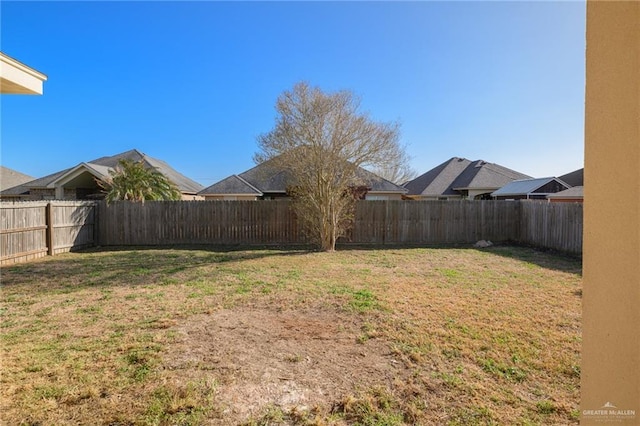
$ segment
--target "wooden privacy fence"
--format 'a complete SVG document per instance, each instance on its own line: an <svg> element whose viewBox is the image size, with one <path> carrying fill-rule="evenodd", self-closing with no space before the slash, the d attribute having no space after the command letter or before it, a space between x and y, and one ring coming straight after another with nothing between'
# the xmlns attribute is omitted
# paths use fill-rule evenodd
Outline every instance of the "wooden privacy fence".
<svg viewBox="0 0 640 426"><path fill-rule="evenodd" d="M545 201L488 201L361 201L357 203L353 228L347 237L342 239L342 243L385 245L418 244L428 245L473 243L482 239L497 242L511 241L580 254L582 243L582 205L575 203L549 203ZM131 203L127 202L99 203L100 233L100 245L135 245L216 244L227 245L302 244L306 242L299 228L289 201L192 201Z"/></svg>
<svg viewBox="0 0 640 426"><path fill-rule="evenodd" d="M357 244L441 244L474 243L482 239L496 241L516 240L519 224L519 203L499 201L464 201L361 201L357 205L353 230L347 240Z"/></svg>
<svg viewBox="0 0 640 426"><path fill-rule="evenodd" d="M163 201L136 203L119 201L108 204L103 202L99 204L100 232L99 240L101 245L189 245L206 244L239 245L298 244L304 241L299 234L296 220L288 201Z"/></svg>
<svg viewBox="0 0 640 426"><path fill-rule="evenodd" d="M92 246L96 244L95 232L96 222L94 202L71 201L36 201L34 202L0 202L0 265L15 263L49 255L53 255L71 250Z"/></svg>
<svg viewBox="0 0 640 426"><path fill-rule="evenodd" d="M583 232L583 203L549 203L545 201L520 201L520 208L519 232L517 242L543 248L548 248L574 254L582 254Z"/></svg>
<svg viewBox="0 0 640 426"><path fill-rule="evenodd" d="M306 243L288 200L274 201L190 201L134 203L130 202L87 202L69 201L0 203L0 264L7 264L94 245L113 246L129 245L144 246L171 245L289 245ZM359 201L356 207L352 230L340 243L383 245L421 244L426 245L451 244L470 244L482 239L497 242L510 241L577 254L582 252L582 203L549 203L545 201Z"/></svg>

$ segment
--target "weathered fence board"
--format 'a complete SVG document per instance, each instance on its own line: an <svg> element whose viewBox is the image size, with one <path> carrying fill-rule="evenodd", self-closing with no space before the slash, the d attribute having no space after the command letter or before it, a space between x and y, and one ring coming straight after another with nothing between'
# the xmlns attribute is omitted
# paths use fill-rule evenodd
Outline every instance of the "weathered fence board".
<svg viewBox="0 0 640 426"><path fill-rule="evenodd" d="M583 209L581 203L550 203L543 201L529 201L521 203L522 215L521 213L519 242L536 246L577 254L582 252L583 232Z"/></svg>
<svg viewBox="0 0 640 426"><path fill-rule="evenodd" d="M134 203L126 202L100 203L99 208L100 225L99 240L101 245L195 245L200 244L231 245L297 244L302 241L289 203L285 201L180 201L176 202L156 202Z"/></svg>
<svg viewBox="0 0 640 426"><path fill-rule="evenodd" d="M32 202L34 203L0 203L0 247L2 251L0 255L0 265L8 264L26 261L47 255L47 220L46 215L47 203Z"/></svg>
<svg viewBox="0 0 640 426"><path fill-rule="evenodd" d="M354 229L347 240L354 243L363 244L440 244L471 243L482 239L496 241L516 240L519 227L519 203L496 201L363 201L358 203L354 220Z"/></svg>
<svg viewBox="0 0 640 426"><path fill-rule="evenodd" d="M94 228L96 224L95 213L95 203L78 201L39 201L35 202L0 202L0 265L22 262L52 254L56 254L95 245Z"/></svg>

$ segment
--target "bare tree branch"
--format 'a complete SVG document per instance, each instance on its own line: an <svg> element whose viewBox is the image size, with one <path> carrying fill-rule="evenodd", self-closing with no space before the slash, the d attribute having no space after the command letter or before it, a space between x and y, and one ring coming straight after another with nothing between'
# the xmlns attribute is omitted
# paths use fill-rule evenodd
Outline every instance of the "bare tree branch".
<svg viewBox="0 0 640 426"><path fill-rule="evenodd" d="M294 206L304 228L313 241L323 250L334 251L337 238L346 234L355 203L355 188L366 186L359 171L360 167L401 170L408 157L399 143L399 125L395 123L380 123L372 121L367 114L359 112L360 100L349 91L326 93L305 83L297 83L292 90L281 94L276 103L277 117L273 130L258 137L259 153L254 156L256 162L273 161L274 166L287 171L291 180L290 194L294 197Z"/></svg>

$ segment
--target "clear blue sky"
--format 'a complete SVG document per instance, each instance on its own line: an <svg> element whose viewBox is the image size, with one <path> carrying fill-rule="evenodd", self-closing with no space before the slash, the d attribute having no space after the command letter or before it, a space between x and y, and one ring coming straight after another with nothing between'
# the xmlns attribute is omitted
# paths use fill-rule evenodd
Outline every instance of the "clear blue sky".
<svg viewBox="0 0 640 426"><path fill-rule="evenodd" d="M257 151L256 136L273 128L276 97L302 79L327 91L349 89L361 97L363 109L378 121L401 121L402 140L408 147L412 167L421 173L454 156L488 160L536 177L559 175L583 167L585 56L585 2L98 2L1 2L1 51L48 75L43 96L4 95L1 99L1 165L38 177L97 158L135 148L171 164L179 171L206 186L225 177L253 167L252 155Z"/></svg>

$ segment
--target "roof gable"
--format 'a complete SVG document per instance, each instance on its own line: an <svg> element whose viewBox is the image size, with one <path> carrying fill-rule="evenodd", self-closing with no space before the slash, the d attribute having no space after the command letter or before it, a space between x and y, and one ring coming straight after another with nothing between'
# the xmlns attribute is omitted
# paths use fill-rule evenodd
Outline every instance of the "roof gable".
<svg viewBox="0 0 640 426"><path fill-rule="evenodd" d="M499 188L516 179L527 179L529 176L497 164L479 160L472 161L459 157L453 157L404 185L409 190L408 195L438 196L445 195L460 195L457 190L474 188L491 190Z"/></svg>
<svg viewBox="0 0 640 426"><path fill-rule="evenodd" d="M405 184L404 186L408 191L408 195L432 195L434 196L448 194L454 194L451 185L458 176L468 167L471 162L465 158L453 157Z"/></svg>
<svg viewBox="0 0 640 426"><path fill-rule="evenodd" d="M164 161L151 157L135 149L111 156L107 156L98 158L85 163L81 163L74 167L66 169L38 179L25 183L19 188L15 189L25 192L32 188L43 188L52 187L60 181L64 182L65 177L84 167L86 171L98 177L108 175L109 171L115 169L118 164L121 160L138 161L142 161L147 167L152 168L164 175L175 184L181 192L194 194L203 189L202 185L188 178L175 170ZM7 195L3 190L2 195Z"/></svg>
<svg viewBox="0 0 640 426"><path fill-rule="evenodd" d="M495 191L491 194L493 197L502 196L512 196L532 194L538 193L538 190L551 182L556 182L565 188L569 188L568 185L557 178L553 177L547 177L544 178L516 180Z"/></svg>
<svg viewBox="0 0 640 426"><path fill-rule="evenodd" d="M219 194L234 195L252 195L261 196L264 194L252 185L247 182L242 178L236 175L232 175L198 192L199 195Z"/></svg>

